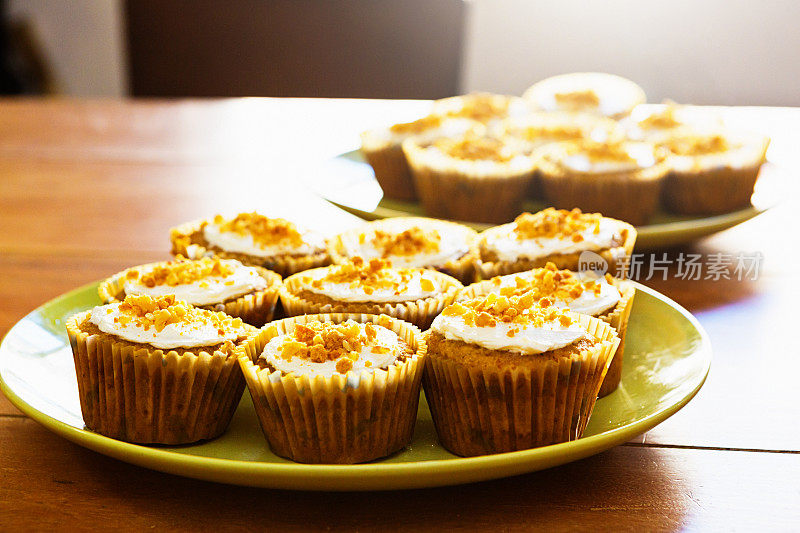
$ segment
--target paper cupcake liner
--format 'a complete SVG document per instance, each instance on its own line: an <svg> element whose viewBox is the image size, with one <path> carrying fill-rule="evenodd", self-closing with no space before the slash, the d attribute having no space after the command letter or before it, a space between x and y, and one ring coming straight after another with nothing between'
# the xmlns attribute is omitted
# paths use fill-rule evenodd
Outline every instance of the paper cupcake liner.
<svg viewBox="0 0 800 533"><path fill-rule="evenodd" d="M434 353L429 353L424 376L423 385L440 443L451 452L464 457L514 451L574 440L582 435L593 409L599 388L619 342L615 332L607 323L579 314L579 319L601 342L591 350L583 351L576 357L555 361L544 358L533 368L469 368L449 359L440 358Z"/></svg>
<svg viewBox="0 0 800 533"><path fill-rule="evenodd" d="M118 341L111 335L88 335L77 328L90 313L84 312L70 318L66 324L75 363L82 415L87 428L103 435L123 441L146 444L186 444L217 437L225 431L241 398L244 387L244 380L237 366L236 357L218 352L212 354L202 351L180 355L176 352L134 347Z"/></svg>
<svg viewBox="0 0 800 533"><path fill-rule="evenodd" d="M756 164L741 168L724 167L684 172L674 171L669 173L664 183L662 198L665 207L672 212L689 215L702 214L722 214L749 206L762 163L760 161Z"/></svg>
<svg viewBox="0 0 800 533"><path fill-rule="evenodd" d="M411 171L416 189L424 210L427 215L446 219L493 223L503 223L511 220L522 211L522 204L533 177L533 169L523 172L510 173L506 175L490 175L482 176L465 174L455 169L436 169L425 164L419 156L423 149L410 142L406 142L403 146Z"/></svg>
<svg viewBox="0 0 800 533"><path fill-rule="evenodd" d="M480 280L487 280L496 276L506 275L544 267L549 262L554 263L558 269L566 269L576 271L580 270L580 253L550 255L533 260L521 259L514 261L487 261L481 260L476 266L476 271ZM616 277L625 279L637 236L637 231L632 225L616 220L626 232L621 246L594 252L606 261L608 267L606 271Z"/></svg>
<svg viewBox="0 0 800 533"><path fill-rule="evenodd" d="M237 350L239 364L245 377L262 430L273 452L294 461L306 463L359 463L385 457L410 444L416 419L422 377L427 348L419 329L407 323L389 317L361 314L324 314L289 318L269 324ZM268 341L274 337L291 331L294 325L318 321L342 322L350 318L362 323L372 322L387 327L398 334L416 352L412 357L385 370L333 376L329 378L287 375L281 372L259 367L256 362Z"/></svg>
<svg viewBox="0 0 800 533"><path fill-rule="evenodd" d="M213 311L220 311L234 317L238 317L248 324L259 327L268 322L273 320L281 286L281 276L261 267L254 267L263 278L269 283L266 289L250 293L230 301L196 307ZM98 294L104 304L115 303L121 301L116 297L124 291L124 284L127 272L132 269L145 269L161 263L151 263L143 265L136 266L116 274L102 282L98 287Z"/></svg>
<svg viewBox="0 0 800 533"><path fill-rule="evenodd" d="M626 172L606 174L567 173L543 159L539 162L540 178L543 194L547 202L558 208L571 209L577 207L586 212L599 212L607 216L622 220L634 225L644 225L658 209L663 182L669 168L664 163L632 173Z"/></svg>
<svg viewBox="0 0 800 533"><path fill-rule="evenodd" d="M372 166L376 179L381 187L386 198L408 201L415 201L417 196L409 167L402 149L401 145L387 145L380 147L366 147L362 145L361 151L368 163Z"/></svg>
<svg viewBox="0 0 800 533"><path fill-rule="evenodd" d="M609 313L602 315L597 318L607 323L615 330L620 341L602 384L597 397L602 397L606 396L617 389L621 381L626 333L636 290L634 286L628 282L620 281L618 287L621 293L621 298L615 307Z"/></svg>
<svg viewBox="0 0 800 533"><path fill-rule="evenodd" d="M459 259L449 261L443 265L434 268L428 267L434 269L458 279L463 284L467 284L472 283L475 279L475 265L479 256L479 252L477 244L477 232L468 227L457 223L435 219L437 223L452 225L469 229L472 235L470 243L469 251ZM354 228L336 236L329 240L328 245L328 252L332 260L333 264L341 264L349 261L350 257L346 256L344 251L345 247L342 242L342 238L346 235L354 233L358 234L366 228L370 223L367 223L363 226ZM398 217L398 218L415 220L423 217Z"/></svg>
<svg viewBox="0 0 800 533"><path fill-rule="evenodd" d="M200 234L200 227L204 219L185 223L170 230L171 250L172 255L181 255L188 258L200 258L204 256L216 256L226 259L235 259L248 266L255 266L262 267L277 273L283 277L305 270L331 264L327 251L309 255L294 256L290 255L282 255L263 258L240 253L208 249L197 240L202 238Z"/></svg>
<svg viewBox="0 0 800 533"><path fill-rule="evenodd" d="M349 302L319 303L307 300L297 295L305 288L300 276L291 276L285 280L280 292L280 299L284 312L290 317L309 314L330 313L359 313L381 315L387 315L413 324L424 330L428 328L435 317L448 305L453 302L461 286L460 282L444 274L434 271L433 274L449 286L444 292L428 298L414 301L383 303Z"/></svg>

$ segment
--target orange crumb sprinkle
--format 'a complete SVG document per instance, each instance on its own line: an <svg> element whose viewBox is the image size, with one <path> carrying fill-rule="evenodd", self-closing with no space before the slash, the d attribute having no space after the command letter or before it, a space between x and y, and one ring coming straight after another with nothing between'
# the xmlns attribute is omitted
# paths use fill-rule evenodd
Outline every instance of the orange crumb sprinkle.
<svg viewBox="0 0 800 533"><path fill-rule="evenodd" d="M597 107L600 103L600 98L594 90L590 89L575 91L554 93L554 99L560 107L575 110L588 107Z"/></svg>
<svg viewBox="0 0 800 533"><path fill-rule="evenodd" d="M675 155L688 156L704 155L725 152L731 148L730 143L723 135L716 134L707 136L682 136L669 139L665 144L668 149Z"/></svg>
<svg viewBox="0 0 800 533"><path fill-rule="evenodd" d="M482 122L487 122L492 119L507 116L510 100L506 97L498 95L480 93L468 95L461 97L462 105L458 108L446 114L449 116L467 118Z"/></svg>
<svg viewBox="0 0 800 533"><path fill-rule="evenodd" d="M399 134L415 134L439 127L441 125L443 118L442 116L432 114L414 121L406 123L401 123L393 125L389 128L391 132Z"/></svg>
<svg viewBox="0 0 800 533"><path fill-rule="evenodd" d="M571 325L573 320L565 311L552 305L552 301L545 298L538 298L534 290L508 296L495 292L491 292L486 295L463 302L457 302L445 308L441 313L445 316L460 316L468 326L481 327L495 327L499 322L510 323L523 327L540 327L548 323L557 322L565 327Z"/></svg>
<svg viewBox="0 0 800 533"><path fill-rule="evenodd" d="M676 118L676 107L672 105L668 105L660 111L656 111L637 123L641 128L648 129L669 129L677 127L681 125L681 122Z"/></svg>
<svg viewBox="0 0 800 533"><path fill-rule="evenodd" d="M597 234L600 230L599 225L602 218L601 214L597 213L591 214L582 212L577 208L570 211L549 208L533 214L529 213L523 213L514 220L514 230L519 240L536 238L571 237L591 228Z"/></svg>
<svg viewBox="0 0 800 533"><path fill-rule="evenodd" d="M441 138L434 141L433 145L443 153L453 158L465 160L489 160L497 162L507 162L514 158L517 154L505 143L502 140L491 137L483 136L473 133L468 133L458 138Z"/></svg>
<svg viewBox="0 0 800 533"><path fill-rule="evenodd" d="M372 241L375 246L382 251L383 257L394 255L399 256L406 256L421 253L434 253L440 251L441 236L437 230L425 230L417 225L398 233L382 230L375 230Z"/></svg>
<svg viewBox="0 0 800 533"><path fill-rule="evenodd" d="M205 310L194 307L187 303L175 299L174 295L166 295L155 298L145 295L129 295L117 306L121 316L115 317L115 322L123 326L134 325L146 330L153 328L158 332L162 331L168 324L183 324L196 326L207 325L215 326L219 334L244 333L236 331L243 329L244 324L240 318L233 318L224 313Z"/></svg>
<svg viewBox="0 0 800 533"><path fill-rule="evenodd" d="M551 305L554 300L569 302L578 298L586 291L590 291L596 296L600 295L602 288L600 280L581 280L574 272L567 270L558 270L555 264L549 262L545 267L532 270L528 272L492 278L491 282L496 288L492 291L508 297L532 292L536 298L540 299L540 304L544 307ZM614 278L606 273L606 281L610 284L614 285ZM513 284L507 283L513 278Z"/></svg>
<svg viewBox="0 0 800 533"><path fill-rule="evenodd" d="M302 235L294 223L280 218L269 218L256 212L250 213L241 213L232 219L227 220L219 214L214 217L213 222L220 226L220 231L233 233L243 236L251 235L256 243L261 246L266 246L280 244L286 244L294 246L300 246L304 244Z"/></svg>
<svg viewBox="0 0 800 533"><path fill-rule="evenodd" d="M421 276L420 283L422 290L432 292L436 289L436 285L431 279L427 278L428 272L421 269L407 268L392 268L390 261L378 258L374 258L366 262L360 257L354 257L349 262L329 267L326 275L319 279L314 280L307 276L302 279L305 283L309 283L311 287L320 289L324 283L348 283L351 288L356 289L361 288L368 295L378 290L390 290L399 295L415 276Z"/></svg>
<svg viewBox="0 0 800 533"><path fill-rule="evenodd" d="M175 286L183 284L188 284L211 276L218 277L228 277L235 272L234 267L224 262L217 257L210 258L206 257L199 259L191 260L178 255L175 260L159 264L145 272L141 272L137 269L129 269L125 276L127 280L137 280L146 287L153 287L161 285Z"/></svg>

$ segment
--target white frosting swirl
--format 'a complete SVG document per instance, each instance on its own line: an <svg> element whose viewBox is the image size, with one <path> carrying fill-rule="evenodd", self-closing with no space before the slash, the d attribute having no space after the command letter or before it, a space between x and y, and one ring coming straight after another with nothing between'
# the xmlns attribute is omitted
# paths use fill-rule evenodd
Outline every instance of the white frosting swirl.
<svg viewBox="0 0 800 533"><path fill-rule="evenodd" d="M480 327L467 325L462 316L440 314L432 323L431 329L441 334L448 340L456 340L478 345L488 349L518 352L525 354L538 354L567 346L587 337L588 333L576 322L566 327L555 321L546 323L540 327L535 327L531 325L523 326L519 324L497 321L496 325L491 327Z"/></svg>
<svg viewBox="0 0 800 533"><path fill-rule="evenodd" d="M137 324L135 320L130 321L123 325L114 320L124 315L119 310L120 303L113 303L102 306L98 306L93 309L89 320L101 331L135 343L148 344L160 349L187 348L206 346L212 346L229 340L234 342L240 336L235 332L220 334L217 326L210 323L174 323L166 325L161 331L156 331L155 327L151 326L147 329Z"/></svg>
<svg viewBox="0 0 800 533"><path fill-rule="evenodd" d="M610 248L616 239L620 239L619 229L616 223L610 219L602 218L599 224L599 232L595 233L593 227L579 233L584 238L577 243L570 237L538 237L530 239L518 239L514 224L503 225L484 233L484 243L486 248L494 252L501 261L515 261L521 258L527 258L531 260L556 254L567 254L585 251L593 251Z"/></svg>
<svg viewBox="0 0 800 533"><path fill-rule="evenodd" d="M298 228L302 235L303 244L299 246L288 244L263 245L256 242L253 236L249 234L243 235L233 232L220 230L220 225L210 223L205 226L203 233L205 240L210 244L228 252L241 253L256 257L269 257L288 254L297 255L309 255L319 252L325 248L325 238L314 232Z"/></svg>
<svg viewBox="0 0 800 533"><path fill-rule="evenodd" d="M349 302L376 302L387 303L411 301L432 297L440 293L443 289L440 281L429 273L424 271L412 271L409 280L402 281L400 274L395 272L392 277L398 284L397 288L374 288L374 292L368 293L363 285L349 282L340 282L322 281L320 287L315 287L310 284L304 285L302 288L338 301ZM323 278L328 272L327 268L308 270L304 274L315 280ZM429 280L433 285L433 290L424 290L421 285L423 279Z"/></svg>
<svg viewBox="0 0 800 533"><path fill-rule="evenodd" d="M281 347L288 340L293 340L293 336L284 334L272 338L267 344L262 352L261 357L272 367L286 374L305 375L310 377L319 376L330 377L338 373L336 369L337 360L329 360L318 362L294 355L289 359L282 358ZM385 369L394 364L402 350L398 335L394 332L382 326L374 325L376 338L369 344L362 347L358 359L354 360L351 371L357 374L364 372L371 373L379 369ZM359 323L359 327L363 333L365 325ZM378 346L389 350L375 351Z"/></svg>
<svg viewBox="0 0 800 533"><path fill-rule="evenodd" d="M267 286L267 282L258 272L255 268L244 266L236 260L222 260L222 262L234 268L234 272L227 276L209 276L191 283L172 285L163 284L150 287L142 283L139 278L126 280L124 284L125 295L147 295L154 298L170 294L175 295L176 299L182 300L192 305L201 306L218 303L256 291L264 290ZM144 275L149 272L145 269L140 275Z"/></svg>

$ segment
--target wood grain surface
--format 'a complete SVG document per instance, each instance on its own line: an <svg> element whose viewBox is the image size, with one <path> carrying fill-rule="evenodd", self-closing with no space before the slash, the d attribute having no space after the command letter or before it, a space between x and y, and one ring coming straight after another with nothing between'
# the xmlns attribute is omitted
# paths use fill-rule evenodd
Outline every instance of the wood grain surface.
<svg viewBox="0 0 800 533"><path fill-rule="evenodd" d="M641 280L693 311L710 335L715 356L707 384L686 408L653 430L623 446L570 465L515 478L451 488L365 494L298 493L233 487L180 478L131 466L78 447L36 425L0 396L0 526L4 530L41 530L66 525L78 530L117 528L238 529L271 525L276 529L418 529L511 530L533 527L550 530L790 530L800 528L800 404L797 400L800 365L794 310L800 294L795 278L800 255L796 233L789 229L798 207L800 160L800 109L746 108L724 110L732 123L771 134L770 159L782 169L778 206L745 224L688 246L655 253L654 259L676 259L682 254L764 254L758 280L683 280L672 266L665 279ZM426 102L268 99L123 102L119 101L0 100L0 336L29 311L63 292L137 264L168 257L168 230L174 224L229 209L262 209L299 218L301 222L333 232L356 221L310 194L306 179L320 161L356 147L358 131L381 122L410 118L426 109Z"/></svg>

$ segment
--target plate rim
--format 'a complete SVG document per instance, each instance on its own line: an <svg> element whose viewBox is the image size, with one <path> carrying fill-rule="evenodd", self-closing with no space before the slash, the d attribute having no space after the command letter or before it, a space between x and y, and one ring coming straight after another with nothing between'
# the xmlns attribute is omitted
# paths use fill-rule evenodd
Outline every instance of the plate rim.
<svg viewBox="0 0 800 533"><path fill-rule="evenodd" d="M359 490L391 490L446 486L501 478L535 471L560 465L598 453L622 444L656 426L683 408L701 389L707 378L713 356L710 339L699 321L687 310L669 297L634 281L636 289L646 293L679 312L697 331L701 341L694 352L702 353L702 375L691 391L678 400L639 420L598 434L563 443L525 450L473 457L463 457L394 463L379 462L351 465L313 465L297 463L271 463L201 456L173 452L169 449L124 442L83 429L79 429L39 411L23 400L5 381L0 371L0 389L15 407L51 432L83 447L125 462L163 472L202 480L239 485L286 489L346 491ZM48 301L27 314L12 326L0 342L1 346L17 325L47 307L97 285L93 282L81 286Z"/></svg>

